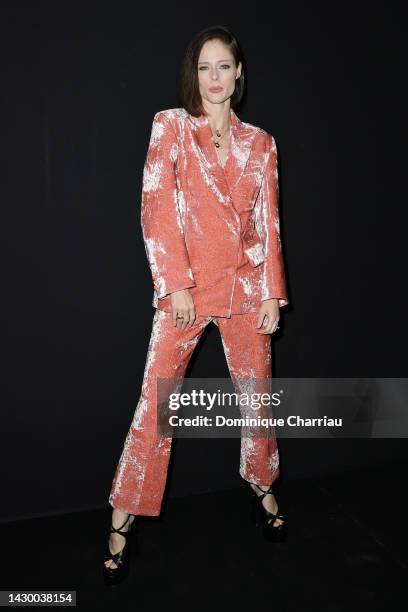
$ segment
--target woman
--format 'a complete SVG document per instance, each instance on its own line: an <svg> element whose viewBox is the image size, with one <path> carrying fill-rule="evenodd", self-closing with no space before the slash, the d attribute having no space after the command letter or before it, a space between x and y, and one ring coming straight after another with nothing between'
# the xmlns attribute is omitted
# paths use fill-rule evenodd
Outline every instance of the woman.
<svg viewBox="0 0 408 612"><path fill-rule="evenodd" d="M104 577L110 585L124 578L129 562L128 531L136 515L159 516L167 475L172 437L157 437L157 378L182 380L191 355L207 324L214 322L219 328L231 377L237 390L243 374L258 380L271 378L270 335L278 328L279 308L289 303L288 299L279 230L277 155L274 138L262 129L241 121L233 109L242 100L244 83L243 60L237 40L227 28L215 25L199 33L188 46L183 63L180 93L182 107L157 112L154 118L143 175L141 222L145 247L153 278L153 304L155 311L141 394L113 481L108 501L113 508L111 533L105 554ZM240 474L249 484L258 518L262 519L265 536L272 540L282 540L288 523L279 510L271 486L279 475L279 458L276 439L273 433L266 436L249 436L241 440Z"/></svg>

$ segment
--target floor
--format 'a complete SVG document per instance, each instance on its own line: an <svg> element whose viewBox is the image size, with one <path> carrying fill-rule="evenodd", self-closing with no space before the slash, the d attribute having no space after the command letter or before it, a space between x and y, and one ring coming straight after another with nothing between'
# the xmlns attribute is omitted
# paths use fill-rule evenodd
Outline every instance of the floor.
<svg viewBox="0 0 408 612"><path fill-rule="evenodd" d="M405 592L408 582L407 519L408 503L406 465L401 464L371 471L362 471L316 479L282 482L275 489L280 508L288 518L289 531L286 542L277 544L263 540L261 531L249 521L249 492L244 483L241 489L170 500L159 518L139 517L130 573L125 583L113 588L104 587L101 577L104 546L110 523L110 509L9 523L1 526L3 556L1 578L2 590L76 590L77 607L89 610L162 610L170 606L180 609L205 609L231 606L235 610L270 610L274 612L299 611L327 612L359 610L389 610Z"/></svg>

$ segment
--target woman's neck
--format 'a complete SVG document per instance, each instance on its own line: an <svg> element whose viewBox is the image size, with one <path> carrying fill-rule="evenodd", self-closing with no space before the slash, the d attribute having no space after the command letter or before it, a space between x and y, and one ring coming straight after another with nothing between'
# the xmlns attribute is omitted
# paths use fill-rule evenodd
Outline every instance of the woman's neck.
<svg viewBox="0 0 408 612"><path fill-rule="evenodd" d="M210 126L214 132L218 130L222 133L229 129L230 123L230 106L222 107L222 105L213 105L213 108L209 109L205 109L207 113L207 116Z"/></svg>

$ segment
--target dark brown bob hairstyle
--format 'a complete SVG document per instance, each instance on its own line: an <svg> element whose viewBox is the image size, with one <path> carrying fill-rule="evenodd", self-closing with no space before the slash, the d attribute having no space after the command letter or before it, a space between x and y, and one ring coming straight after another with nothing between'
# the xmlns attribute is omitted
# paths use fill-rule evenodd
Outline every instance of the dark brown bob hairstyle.
<svg viewBox="0 0 408 612"><path fill-rule="evenodd" d="M198 76L198 59L203 45L209 40L218 39L228 47L235 61L237 67L240 61L242 64L241 76L235 81L235 90L232 95L230 101L231 108L237 108L241 102L244 94L245 76L243 54L236 38L233 34L227 27L220 25L213 25L197 33L187 46L181 68L178 95L178 101L180 106L184 107L186 111L192 115L197 117L202 114L205 114L199 89Z"/></svg>

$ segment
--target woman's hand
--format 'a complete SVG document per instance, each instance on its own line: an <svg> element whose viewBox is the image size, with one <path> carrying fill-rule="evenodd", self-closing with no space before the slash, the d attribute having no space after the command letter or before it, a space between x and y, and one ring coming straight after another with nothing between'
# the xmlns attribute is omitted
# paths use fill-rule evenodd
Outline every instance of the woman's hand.
<svg viewBox="0 0 408 612"><path fill-rule="evenodd" d="M170 294L173 324L180 330L184 330L187 326L191 327L193 324L196 317L195 312L195 308L193 299L189 289L181 289L183 290L176 291Z"/></svg>
<svg viewBox="0 0 408 612"><path fill-rule="evenodd" d="M278 298L273 298L268 300L263 301L259 313L257 325L257 329L261 327L261 331L257 331L257 333L264 334L269 334L274 333L278 326L279 318L280 318L279 309ZM266 315L267 319L265 326L262 324Z"/></svg>

